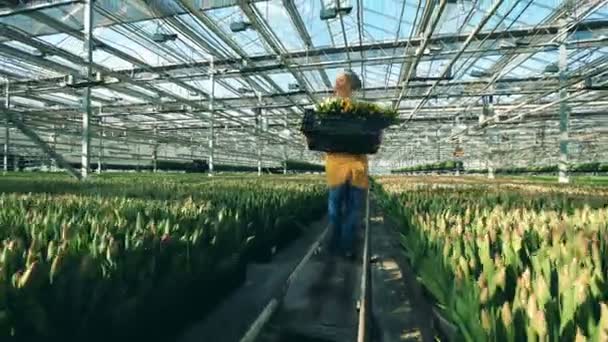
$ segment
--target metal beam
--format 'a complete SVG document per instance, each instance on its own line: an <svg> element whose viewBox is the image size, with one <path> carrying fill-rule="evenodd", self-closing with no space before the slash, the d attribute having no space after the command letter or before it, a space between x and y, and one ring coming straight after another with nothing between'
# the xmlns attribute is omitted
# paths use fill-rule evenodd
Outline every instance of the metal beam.
<svg viewBox="0 0 608 342"><path fill-rule="evenodd" d="M35 65L39 65L45 68L57 71L64 74L73 74L78 72L78 70L61 64L59 63L35 56L31 54L5 44L0 44L0 54L20 61L24 61L31 64Z"/></svg>
<svg viewBox="0 0 608 342"><path fill-rule="evenodd" d="M211 18L203 12L196 9L189 1L183 0L178 0L180 5L189 10L191 14L200 21L208 29L218 37L235 52L238 58L230 58L225 56L221 59L213 61L216 68L224 67L226 66L221 61L232 60L234 65L240 70L244 66L250 67L255 65L253 64L252 57L248 55L246 51L238 45L231 36L226 34L222 28L217 24L216 20ZM283 92L279 85L270 77L264 73L256 73L255 75L260 77L266 82L278 93L283 93ZM264 89L251 76L243 73L244 79L250 86L258 91L262 91ZM209 67L209 62L207 61L203 67ZM276 55L272 56L272 60L276 62ZM192 67L196 68L198 63L193 63ZM209 51L210 54L214 54L215 51ZM295 101L294 103L295 107L299 106ZM165 73L167 71L163 71L161 74Z"/></svg>
<svg viewBox="0 0 608 342"><path fill-rule="evenodd" d="M261 93L259 93L258 101L258 108L256 108L256 126L259 132L263 130L263 105L262 100ZM257 161L257 172L258 176L261 176L262 170L262 142L258 134L256 137L256 142L257 156L258 154Z"/></svg>
<svg viewBox="0 0 608 342"><path fill-rule="evenodd" d="M500 85L499 90L492 93L498 95L537 94L552 88L553 90L558 81L558 76L532 76L524 78L503 78L495 83ZM450 93L442 91L436 95L441 98L448 97L464 97L473 96L477 98L481 95L480 88L488 84L483 80L472 79L474 80L455 80L441 87L459 86L465 89L453 89ZM249 96L242 96L238 98L230 97L215 98L216 104L218 101L227 106L222 108L231 109L238 108L243 105L247 106L256 104L257 98ZM393 87L370 87L366 89L366 98L379 100L392 98L391 93L399 88ZM287 93L277 94L266 94L262 97L266 100L272 100L275 104L277 100L287 96L298 101L305 99L306 95L304 91L292 91ZM158 106L157 102L150 102L140 105L105 105L104 110L121 108L126 111L148 106ZM409 88L424 91L431 85L425 79L411 81ZM162 106L163 110L159 110L158 113L162 113L164 109L172 108L172 104L182 104L181 101L164 101ZM46 88L33 90L39 94L53 91L54 88ZM416 93L404 97L410 99L416 99L425 95ZM12 94L25 94L23 90L16 91L13 83L11 83L12 90ZM312 93L316 96L322 96L327 93L323 90L317 90ZM57 111L56 109L45 109L46 114ZM293 106L292 101L281 104ZM176 107L174 111L184 111ZM207 104L205 100L200 103ZM217 74L213 77L218 78ZM206 107L203 111L207 111Z"/></svg>
<svg viewBox="0 0 608 342"><path fill-rule="evenodd" d="M561 20L564 28L560 33L561 37L560 42L561 42L559 50L559 73L560 85L559 96L561 100L559 107L560 117L560 123L559 125L560 131L559 152L560 150L559 167L559 183L569 183L568 170L568 132L569 110L567 101L568 93L568 89L566 86L568 67L568 53L564 43L567 38L566 30L567 20Z"/></svg>
<svg viewBox="0 0 608 342"><path fill-rule="evenodd" d="M405 54L409 54L410 50L417 45L413 44L414 40L412 39L414 36L419 37L423 36L430 22L435 5L436 2L432 1L425 1L426 5L425 5L421 20L419 24L415 25L417 21L422 1L423 0L419 0L414 22L413 21L408 41L406 43ZM414 61L404 61L400 68L398 80L402 80L406 78L411 66ZM402 10L405 8L405 0L404 2Z"/></svg>
<svg viewBox="0 0 608 342"><path fill-rule="evenodd" d="M600 75L606 75L608 72L608 57L604 57L600 63L594 63L585 66L586 70L585 73L579 74L575 77L572 75L566 79L562 80L560 84L557 88L543 92L539 95L528 98L507 110L500 113L501 116L505 116L514 112L531 103L541 100L547 96L560 91L561 89L572 86L583 81L588 78ZM487 126L497 124L498 117L496 117L486 119L486 120L475 127L470 128L473 130L481 129ZM589 92L584 89L580 89L567 96L568 99L585 95ZM557 105L564 100L560 99L534 109L533 111L537 111ZM520 120L530 112L528 110L513 116L506 121ZM462 131L451 135L449 138L453 138L467 132ZM463 111L468 111L472 105L471 105Z"/></svg>
<svg viewBox="0 0 608 342"><path fill-rule="evenodd" d="M293 0L283 0L283 4L298 33L305 44L307 50L314 48L313 42L299 13ZM320 69L319 72L322 80L326 87L332 88L332 83L324 69ZM311 58L315 62L321 62L320 56L315 56Z"/></svg>
<svg viewBox="0 0 608 342"><path fill-rule="evenodd" d="M3 109L2 114L6 117L8 121L12 124L27 137L45 153L57 162L58 165L66 170L69 174L78 179L82 178L81 174L76 170L59 154L55 152L53 148L46 143L43 139L39 137L37 133L22 122L19 118L20 113L11 111L7 109Z"/></svg>
<svg viewBox="0 0 608 342"><path fill-rule="evenodd" d="M258 33L271 48L276 55L274 56L280 56L283 60L286 59L281 57L287 53L286 49L283 47L280 41L273 32L259 17L255 8L252 4L243 0L239 0L239 6L243 11L251 23L252 27L255 28ZM316 104L319 102L317 100L308 88L308 83L303 75L298 71L292 68L286 63L286 67L306 93L312 102Z"/></svg>
<svg viewBox="0 0 608 342"><path fill-rule="evenodd" d="M441 78L447 77L450 72L452 68L456 63L460 57L468 47L473 40L476 35L480 32L485 25L492 17L496 12L501 5L504 0L496 0L491 8L480 21L476 27L472 31L467 39L459 48L458 52L450 61L444 68L439 75L439 79L428 89L424 98L418 104L415 109L411 111L408 121L417 113L419 109L425 105L429 98L433 93L434 89L438 86L441 81ZM402 97L400 96L397 101L397 107Z"/></svg>
<svg viewBox="0 0 608 342"><path fill-rule="evenodd" d="M32 1L28 1L28 3L22 4L14 8L0 11L0 18L12 16L26 13L35 11L46 10L54 8L77 4L82 2L82 0L65 0L49 2L48 0L36 0Z"/></svg>
<svg viewBox="0 0 608 342"><path fill-rule="evenodd" d="M10 137L9 120L10 119L6 118L5 123L5 136L3 160L3 171L5 175L8 171L8 156L10 148L9 149L10 143ZM5 102L5 109L10 110L10 90L8 80L6 85Z"/></svg>
<svg viewBox="0 0 608 342"><path fill-rule="evenodd" d="M568 24L567 28L564 28L560 23L558 19L564 16L568 16L571 3L565 2L551 14L547 20L551 24L540 26L541 27L552 28L548 31L552 34L551 39L546 43L554 44L560 41L560 37L566 36L570 33L576 31L575 27L587 27L588 30L593 31L590 27L593 22L584 23L583 19L590 15L604 4L606 0L600 1L594 1L592 5L586 8L580 13L580 17L573 22ZM520 62L516 65L521 65L535 53L531 53L521 59L519 55L507 55L497 61L490 71L494 75L488 82L488 86L492 84L516 66L512 66L510 70L504 71L507 66L512 64L511 62L517 58L520 58ZM532 41L539 41L539 36L544 33L539 33L539 35L532 35ZM536 99L535 97L521 103L525 104ZM461 114L460 112L457 116Z"/></svg>
<svg viewBox="0 0 608 342"><path fill-rule="evenodd" d="M287 146L283 145L282 147L283 151L283 161L284 165L283 174L287 174L287 165L288 159L287 150ZM287 131L288 129L288 122L286 114L284 114L284 119L283 117L284 123L284 130Z"/></svg>
<svg viewBox="0 0 608 342"><path fill-rule="evenodd" d="M172 80L180 80L187 81L208 79L208 72L195 72L194 69L207 68L207 62L198 63L178 63L170 66L152 67L146 70L138 68L116 71L108 76L119 75L118 83L105 84L105 87L135 97L154 98L119 86L120 83L124 83L143 86L160 82L166 82ZM501 56L505 54L517 54L555 51L557 47L552 44L538 44L533 45L510 47L499 47L483 49L467 49L461 57L468 57L478 54L486 56ZM277 73L285 73L285 63L273 63L249 67L245 69L227 69L224 73L216 75L216 79L233 78L238 78L262 74ZM52 86L62 81L64 77L54 77L32 80L15 80L12 85L14 94L22 94L27 91L58 91L62 89L57 86ZM293 62L290 67L301 72L330 68L346 67L348 64L346 60L332 60L330 61L299 63ZM389 55L385 56L369 57L365 59L352 59L353 64L364 62L367 66L384 65L388 63L410 61L414 59L416 55ZM573 41L566 44L568 49L594 48L601 48L607 43L608 39L599 39L587 41ZM443 51L430 55L421 56L421 61L453 58L459 51ZM126 79L127 75L135 75L133 79ZM280 96L288 96L292 93L281 93ZM30 45L29 41L18 40ZM156 76L148 76L152 71ZM104 101L100 98L93 98L98 101ZM170 71L176 72L173 74L166 74ZM235 67L232 65L224 64L224 66ZM22 88L28 86L27 90ZM453 85L452 81L448 85Z"/></svg>
<svg viewBox="0 0 608 342"><path fill-rule="evenodd" d="M81 72L83 77L87 83L86 87L83 89L82 102L82 135L81 175L84 180L88 177L90 166L90 145L91 139L90 122L92 114L91 105L91 87L88 83L92 81L93 45L93 3L94 0L85 0L83 11L84 17L83 21L84 25L84 40L83 51L85 64Z"/></svg>
<svg viewBox="0 0 608 342"><path fill-rule="evenodd" d="M494 165L491 151L492 145L491 147L492 142L491 137L489 133L491 130L490 128L486 133L486 165L488 172L488 179L495 179L494 170ZM479 122L483 122L486 118L493 117L495 114L493 104L493 97L488 96L484 96L482 99L483 106L482 109L482 114L479 118Z"/></svg>
<svg viewBox="0 0 608 342"><path fill-rule="evenodd" d="M159 97L171 98L193 108L200 108L200 103L181 97L160 89L141 84L136 83L131 79L130 75L124 75L115 72L102 66L95 65L95 67L103 71L110 76L115 77L124 82L135 85L152 92L158 94L158 98L152 98L153 101L161 104ZM69 34L78 39L84 40L83 33L78 31L70 30L69 26L50 17L42 13L33 12L29 15L52 27L61 28L65 30L69 30ZM134 57L129 56L118 50L110 47L96 40L95 43L97 44L101 43L101 49L111 53L126 58L136 64L142 66L142 70L151 71L150 66L139 60ZM248 123L241 120L237 117L217 111L216 114L237 123L241 124L246 127L251 127ZM169 77L169 81L190 90L195 90L207 97L209 96L198 89ZM268 139L282 139L272 136L268 136ZM250 130L255 134L255 127ZM150 98L145 93L141 95ZM208 119L205 117L199 117L202 119ZM285 143L293 143L290 140ZM274 85L278 88L278 85ZM225 108L225 110L230 108Z"/></svg>
<svg viewBox="0 0 608 342"><path fill-rule="evenodd" d="M214 109L215 87L215 80L214 76L215 70L213 62L214 60L213 56L211 56L211 66L210 70L211 86L211 92L209 101L210 121L209 137L208 141L209 145L209 159L208 163L209 167L209 176L213 175L214 171L214 152L215 146L215 125L214 118L215 120Z"/></svg>
<svg viewBox="0 0 608 342"><path fill-rule="evenodd" d="M99 147L98 154L98 164L97 173L100 174L102 173L103 162L104 146L104 137L105 133L103 129L104 128L101 128L101 132L98 136ZM103 126L104 117L103 119L103 117L100 117L100 126L104 127Z"/></svg>
<svg viewBox="0 0 608 342"><path fill-rule="evenodd" d="M422 39L421 44L418 48L416 52L416 57L412 63L407 65L407 70L404 70L403 76L399 78L397 85L402 87L395 102L393 107L398 108L402 99L405 95L406 91L408 91L408 85L412 76L416 76L416 69L424 52L424 51L429 44L434 31L439 22L448 0L440 0L439 9L438 7L437 13L430 26L426 31Z"/></svg>

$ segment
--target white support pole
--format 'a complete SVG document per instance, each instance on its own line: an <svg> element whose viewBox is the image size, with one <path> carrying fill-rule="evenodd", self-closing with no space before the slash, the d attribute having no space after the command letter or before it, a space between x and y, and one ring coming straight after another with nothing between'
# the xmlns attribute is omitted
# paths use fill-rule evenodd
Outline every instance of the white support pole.
<svg viewBox="0 0 608 342"><path fill-rule="evenodd" d="M140 143L139 145L136 141L136 152L137 158L136 171L139 172L140 172L141 156Z"/></svg>
<svg viewBox="0 0 608 342"><path fill-rule="evenodd" d="M262 172L262 141L260 136L261 134L262 121L263 117L262 110L262 93L258 91L258 105L259 107L257 111L257 119L256 117L257 125L257 133L256 138L257 146L257 168L258 176L261 176Z"/></svg>
<svg viewBox="0 0 608 342"><path fill-rule="evenodd" d="M439 129L437 129L436 131L436 135L437 153L437 162L440 162L441 160L441 146L439 136Z"/></svg>
<svg viewBox="0 0 608 342"><path fill-rule="evenodd" d="M81 174L83 179L86 179L88 175L90 166L90 141L91 95L91 88L89 84L83 89L82 106L82 135ZM83 5L84 9L84 57L85 65L82 72L86 82L90 82L92 78L92 62L93 40L93 0L85 0Z"/></svg>
<svg viewBox="0 0 608 342"><path fill-rule="evenodd" d="M98 158L98 162L97 173L100 174L102 173L103 155L104 152L103 149L104 148L103 143L104 130L103 125L104 118L100 115L100 121L101 131L99 135L99 145ZM101 115L101 111L100 109L100 113Z"/></svg>
<svg viewBox="0 0 608 342"><path fill-rule="evenodd" d="M53 132L51 136L51 148L55 151L56 151L57 137L56 125L54 124L52 125L53 131ZM51 172L55 172L56 170L56 161L51 156L50 161L50 170Z"/></svg>
<svg viewBox="0 0 608 342"><path fill-rule="evenodd" d="M487 149L486 164L488 173L487 175L488 179L495 179L494 168L492 162L491 145L492 141L492 137L488 136L487 139L488 143L487 145ZM482 114L480 117L480 122L482 118L494 117L494 110L492 100L489 96L485 96L481 99L483 100ZM485 131L489 134L490 130ZM493 87L490 87L491 91L493 90Z"/></svg>
<svg viewBox="0 0 608 342"><path fill-rule="evenodd" d="M3 162L3 171L5 175L8 171L8 158L10 141L9 119L7 115L5 123L5 136ZM6 88L5 109L10 109L10 85L7 79Z"/></svg>
<svg viewBox="0 0 608 342"><path fill-rule="evenodd" d="M158 147L158 129L156 126L154 129L155 143L153 147L152 155L153 171L155 173L157 173L157 167Z"/></svg>
<svg viewBox="0 0 608 342"><path fill-rule="evenodd" d="M156 143L153 148L152 158L153 160L153 173L157 173L158 171L158 164L157 160L158 150L158 146Z"/></svg>
<svg viewBox="0 0 608 342"><path fill-rule="evenodd" d="M287 153L287 149L286 144L283 144L282 148L283 152L283 174L287 174L287 160L288 158ZM288 113L284 112L284 127L287 133L288 127L287 114Z"/></svg>
<svg viewBox="0 0 608 342"><path fill-rule="evenodd" d="M215 137L215 121L214 108L215 86L215 76L214 78L215 71L214 62L214 58L215 57L211 56L210 65L210 70L211 92L209 102L210 119L209 140L208 138L209 146L209 153L208 162L209 168L208 172L209 176L212 176L214 171L214 159Z"/></svg>
<svg viewBox="0 0 608 342"><path fill-rule="evenodd" d="M560 122L559 127L560 131L559 146L560 155L559 164L559 183L569 183L568 166L568 155L569 123L569 110L566 98L568 97L568 91L566 87L562 87L567 81L568 55L565 42L567 35L565 31L567 23L564 19L561 22L562 28L558 31L562 36L561 43L559 49L559 82L561 90L559 92L560 100L561 100L559 109L560 113Z"/></svg>

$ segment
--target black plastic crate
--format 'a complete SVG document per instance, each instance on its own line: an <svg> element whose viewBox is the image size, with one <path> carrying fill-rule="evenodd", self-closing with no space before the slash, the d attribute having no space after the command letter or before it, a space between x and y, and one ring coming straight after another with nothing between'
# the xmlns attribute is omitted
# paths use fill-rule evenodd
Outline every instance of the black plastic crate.
<svg viewBox="0 0 608 342"><path fill-rule="evenodd" d="M313 110L307 110L303 118L301 130L307 139L308 147L311 150L326 152L335 152L359 154L373 154L377 152L382 142L382 130L391 124L391 120L380 117L362 118L358 117L346 116L319 117Z"/></svg>

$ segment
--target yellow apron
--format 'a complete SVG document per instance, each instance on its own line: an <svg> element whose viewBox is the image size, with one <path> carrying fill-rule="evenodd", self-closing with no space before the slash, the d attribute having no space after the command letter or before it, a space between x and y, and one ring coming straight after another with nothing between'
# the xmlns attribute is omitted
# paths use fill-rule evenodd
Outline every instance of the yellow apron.
<svg viewBox="0 0 608 342"><path fill-rule="evenodd" d="M350 184L356 187L365 189L369 186L368 173L368 160L367 155L360 155L341 153L327 153L325 158L326 160L325 166L327 181L330 188L336 187L350 181Z"/></svg>

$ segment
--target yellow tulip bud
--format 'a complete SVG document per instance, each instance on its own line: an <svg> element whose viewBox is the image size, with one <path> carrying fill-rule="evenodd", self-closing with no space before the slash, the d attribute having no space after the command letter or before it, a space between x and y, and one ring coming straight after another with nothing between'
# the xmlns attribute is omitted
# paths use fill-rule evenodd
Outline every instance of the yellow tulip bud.
<svg viewBox="0 0 608 342"><path fill-rule="evenodd" d="M489 315L485 308L481 310L481 321L483 329L488 333L490 333L491 329L491 320Z"/></svg>
<svg viewBox="0 0 608 342"><path fill-rule="evenodd" d="M502 321L505 327L509 327L512 324L513 320L511 309L509 303L510 302L505 302L502 307L501 310L501 315Z"/></svg>

